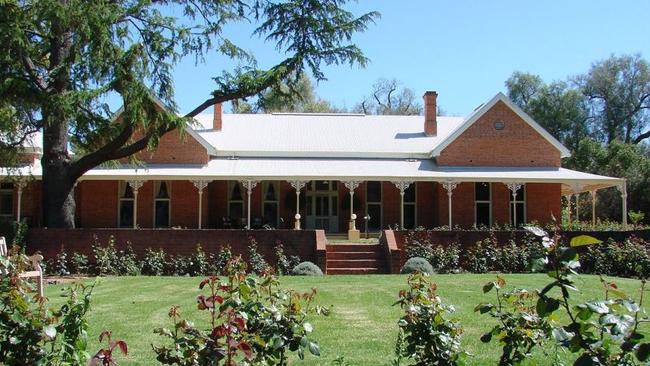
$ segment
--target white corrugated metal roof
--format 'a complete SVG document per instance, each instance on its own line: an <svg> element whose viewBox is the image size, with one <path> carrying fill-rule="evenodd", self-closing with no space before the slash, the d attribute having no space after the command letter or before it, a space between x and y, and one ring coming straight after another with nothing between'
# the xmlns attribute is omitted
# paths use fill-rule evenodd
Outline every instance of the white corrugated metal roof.
<svg viewBox="0 0 650 366"><path fill-rule="evenodd" d="M296 157L403 158L422 158L429 157L432 150L465 120L461 117L438 117L438 132L436 136L427 137L424 133L424 116L388 116L341 114L281 114L223 114L222 131L212 131L213 114L200 114L195 118L200 125L195 131L217 150L217 156Z"/></svg>
<svg viewBox="0 0 650 366"><path fill-rule="evenodd" d="M220 158L211 160L208 165L149 165L145 168L134 169L130 167L94 169L86 173L81 179L87 180L98 179L177 179L196 180L200 179L217 180L315 180L323 179L340 180L381 180L385 181L400 180L422 181L493 182L562 183L564 194L587 191L620 185L625 180L559 168L493 167L439 167L432 160L404 159L362 159L312 158L308 159L290 158L248 158L230 159Z"/></svg>

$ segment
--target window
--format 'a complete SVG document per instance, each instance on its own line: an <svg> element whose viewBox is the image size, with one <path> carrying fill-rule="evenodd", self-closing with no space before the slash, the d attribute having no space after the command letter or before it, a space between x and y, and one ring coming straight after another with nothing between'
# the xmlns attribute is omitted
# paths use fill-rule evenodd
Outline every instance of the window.
<svg viewBox="0 0 650 366"><path fill-rule="evenodd" d="M242 193L242 187L240 183L235 181L229 181L228 210L228 215L232 221L235 226L243 224L246 220L244 214L244 201Z"/></svg>
<svg viewBox="0 0 650 366"><path fill-rule="evenodd" d="M366 214L370 216L370 220L368 222L368 230L381 230L382 226L382 183L379 181L368 181L366 184Z"/></svg>
<svg viewBox="0 0 650 366"><path fill-rule="evenodd" d="M278 228L279 208L279 186L278 182L272 181L265 181L263 185L263 189L264 194L263 201L263 223L270 226L274 228Z"/></svg>
<svg viewBox="0 0 650 366"><path fill-rule="evenodd" d="M480 182L482 183L475 183L475 222L476 226L491 226L491 187L490 183Z"/></svg>
<svg viewBox="0 0 650 366"><path fill-rule="evenodd" d="M9 216L9 217L13 215L13 193L14 187L13 183L0 183L0 216Z"/></svg>
<svg viewBox="0 0 650 366"><path fill-rule="evenodd" d="M154 226L158 228L163 227L170 227L170 191L169 193L170 182L166 181L154 181Z"/></svg>
<svg viewBox="0 0 650 366"><path fill-rule="evenodd" d="M416 187L417 183L413 183L405 190L404 195L404 225L405 229L415 229L417 224L416 211Z"/></svg>
<svg viewBox="0 0 650 366"><path fill-rule="evenodd" d="M133 228L134 224L134 212L135 208L134 201L134 194L133 190L131 186L128 182L120 181L119 186L119 200L118 223L118 227L123 228Z"/></svg>
<svg viewBox="0 0 650 366"><path fill-rule="evenodd" d="M510 222L513 226L515 224L514 219L514 214L516 210L516 223L518 225L524 224L526 222L525 201L525 185L523 185L517 190L515 198L513 202L513 196L514 195L510 194Z"/></svg>

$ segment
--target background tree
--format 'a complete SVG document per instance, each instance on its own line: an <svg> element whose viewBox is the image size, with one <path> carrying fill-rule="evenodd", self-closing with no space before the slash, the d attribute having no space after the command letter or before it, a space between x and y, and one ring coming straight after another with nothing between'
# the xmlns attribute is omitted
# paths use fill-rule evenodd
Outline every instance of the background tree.
<svg viewBox="0 0 650 366"><path fill-rule="evenodd" d="M422 98L416 96L413 90L403 86L401 82L395 79L387 79L381 78L374 83L372 91L370 95L366 97L354 107L354 111L359 113L381 115L420 115L423 111Z"/></svg>
<svg viewBox="0 0 650 366"><path fill-rule="evenodd" d="M650 120L648 112L650 108L650 64L638 55L625 55L620 57L613 56L605 60L594 63L588 73L577 77L576 81L582 92L589 100L592 111L597 128L602 131L606 143L612 143L616 138L626 143L632 143L636 144L650 137Z"/></svg>
<svg viewBox="0 0 650 366"><path fill-rule="evenodd" d="M214 103L228 101L257 94L282 82L294 86L306 70L318 80L325 79L321 66L341 63L365 65L367 60L359 48L349 41L355 33L362 31L379 16L374 12L356 16L343 8L348 0L220 0L172 0L161 2L142 0L90 1L80 0L7 0L0 3L0 44L4 45L0 58L0 149L10 156L30 132L43 130L42 187L44 225L50 227L73 227L75 208L72 189L76 180L89 170L108 161L124 158L146 148L154 148L163 134L185 126L188 119ZM215 77L216 87L211 96L182 118L154 103L154 96L163 101L171 110L175 110L171 70L181 58L190 56L201 62L212 51L240 61L240 66ZM258 67L253 55L238 47L224 33L225 25L245 20L257 26L252 34L271 42L286 58L268 69ZM118 119L112 120L113 114L106 101L115 96L122 100L123 108ZM181 11L185 19L166 16ZM75 150L75 156L68 153L71 145Z"/></svg>
<svg viewBox="0 0 650 366"><path fill-rule="evenodd" d="M293 85L283 83L271 87L261 93L257 96L256 101L252 103L242 99L234 100L232 104L234 113L262 113L285 112L317 113L340 112L341 110L333 106L329 101L319 98L315 90L314 84L308 75L303 74Z"/></svg>
<svg viewBox="0 0 650 366"><path fill-rule="evenodd" d="M558 81L546 84L539 76L522 72L515 72L505 83L508 95L511 99L572 151L572 156L561 162L565 167L603 175L621 177L627 179L628 205L631 210L640 210L650 215L650 151L644 141L650 134L648 111L650 104L650 75L648 62L638 56L611 56L611 58L593 63L588 72L566 81ZM598 191L598 210L600 216L616 220L620 218L620 194L614 189ZM591 211L585 207L582 212Z"/></svg>

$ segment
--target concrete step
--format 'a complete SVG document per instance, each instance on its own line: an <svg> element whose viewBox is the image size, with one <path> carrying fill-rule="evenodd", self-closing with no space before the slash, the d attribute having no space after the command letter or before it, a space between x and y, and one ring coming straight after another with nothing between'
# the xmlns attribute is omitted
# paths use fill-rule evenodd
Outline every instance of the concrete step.
<svg viewBox="0 0 650 366"><path fill-rule="evenodd" d="M328 253L331 252L379 252L383 251L383 246L376 244L328 244L326 247Z"/></svg>
<svg viewBox="0 0 650 366"><path fill-rule="evenodd" d="M383 259L385 254L381 251L356 252L337 252L327 251L327 260L343 260L348 259L352 260L359 259Z"/></svg>
<svg viewBox="0 0 650 366"><path fill-rule="evenodd" d="M327 274L330 275L357 274L383 274L387 273L386 269L381 267L376 267L372 268L327 268Z"/></svg>
<svg viewBox="0 0 650 366"><path fill-rule="evenodd" d="M344 260L333 260L327 259L327 266L328 270L336 268L378 268L382 267L386 262L382 259L360 259L352 260L348 259Z"/></svg>

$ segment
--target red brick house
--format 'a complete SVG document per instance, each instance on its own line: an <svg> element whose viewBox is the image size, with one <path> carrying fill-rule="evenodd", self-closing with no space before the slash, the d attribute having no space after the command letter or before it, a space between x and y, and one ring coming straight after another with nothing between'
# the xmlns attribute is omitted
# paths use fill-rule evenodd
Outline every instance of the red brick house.
<svg viewBox="0 0 650 366"><path fill-rule="evenodd" d="M562 195L588 194L603 188L617 186L621 191L625 213L625 182L621 179L594 175L561 168L561 159L570 154L566 148L502 94L498 94L465 118L436 116L436 92L426 92L424 116L375 116L356 114L311 114L289 113L257 114L222 114L221 105L216 105L212 112L196 116L196 125L186 128L186 133L172 132L163 137L156 152L141 152L138 157L147 165L138 167L96 168L84 175L75 188L77 226L83 228L145 228L168 227L195 228L292 228L323 229L330 232L347 232L352 221L360 229L379 230L393 224L403 227L468 226L550 221L552 216L560 217ZM32 154L33 164L20 173L28 179L3 182L0 189L0 216L27 218L32 226L41 226L39 138L35 137Z"/></svg>

